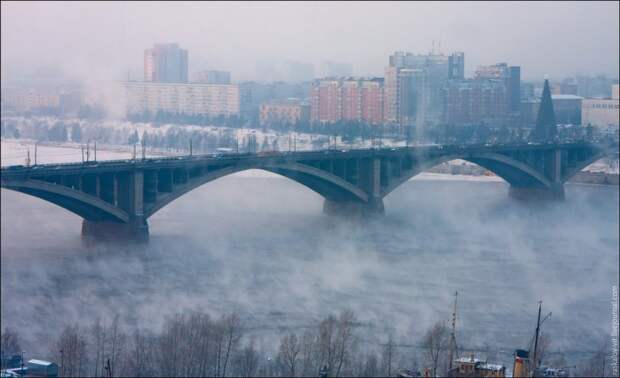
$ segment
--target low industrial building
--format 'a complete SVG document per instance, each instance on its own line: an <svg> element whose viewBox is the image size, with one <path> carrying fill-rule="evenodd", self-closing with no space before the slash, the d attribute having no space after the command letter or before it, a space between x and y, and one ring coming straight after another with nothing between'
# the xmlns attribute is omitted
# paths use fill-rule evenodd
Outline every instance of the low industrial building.
<svg viewBox="0 0 620 378"><path fill-rule="evenodd" d="M9 369L2 370L1 375L3 377L58 377L58 365L55 363L47 361L35 359L31 359L22 367L17 367Z"/></svg>
<svg viewBox="0 0 620 378"><path fill-rule="evenodd" d="M583 126L591 125L598 128L619 128L620 104L618 85L617 84L612 87L612 98L608 99L584 99L582 103L582 108L581 113Z"/></svg>
<svg viewBox="0 0 620 378"><path fill-rule="evenodd" d="M266 125L272 123L283 123L294 124L301 121L308 121L310 114L310 105L297 99L292 98L287 100L261 104L259 114L259 121L261 125Z"/></svg>

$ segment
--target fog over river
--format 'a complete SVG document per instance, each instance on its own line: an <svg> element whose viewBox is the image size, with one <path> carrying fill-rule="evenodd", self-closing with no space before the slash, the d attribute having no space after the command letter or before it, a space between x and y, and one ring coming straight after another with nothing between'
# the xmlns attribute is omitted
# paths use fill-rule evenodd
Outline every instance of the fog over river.
<svg viewBox="0 0 620 378"><path fill-rule="evenodd" d="M552 337L552 349L565 351L592 350L602 335L611 332L611 286L618 285L619 187L566 185L566 202L525 204L509 199L505 182L488 181L438 180L429 175L409 181L385 199L386 217L361 224L335 219L322 215L322 197L299 184L275 175L246 175L224 177L186 194L149 219L151 236L148 246L83 245L80 238L81 218L49 203L10 190L1 190L1 262L2 326L16 329L24 338L24 348L31 355L47 356L51 336L56 338L64 325L76 322L89 326L96 317L108 319L118 312L128 324L159 328L165 316L186 309L201 308L215 315L237 310L247 326L259 336L276 335L288 328L299 330L328 314L351 308L365 325L368 341L377 342L373 332L384 332L383 326L394 326L399 334L412 336L400 342L419 343L419 336L438 319L449 320L454 290L459 290L459 344L468 347L494 346L511 350L527 346L535 327L538 300L543 300L543 312L554 312L543 328Z"/></svg>

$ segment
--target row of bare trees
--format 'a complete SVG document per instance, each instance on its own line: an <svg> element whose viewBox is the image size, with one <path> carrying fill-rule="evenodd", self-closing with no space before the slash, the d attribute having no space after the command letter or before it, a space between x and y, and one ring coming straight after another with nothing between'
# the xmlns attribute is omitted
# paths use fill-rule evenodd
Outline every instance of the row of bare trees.
<svg viewBox="0 0 620 378"><path fill-rule="evenodd" d="M404 368L415 374L428 368L433 376L443 376L447 373L450 332L444 322L438 322L429 328L416 346L398 344L394 330L388 329L383 339L364 339L360 329L361 325L352 311L345 311L337 316L331 315L300 333L290 332L282 336L276 345L267 343L257 349L255 337L249 337L239 315L234 313L215 318L200 311L188 311L166 318L159 333L136 326L128 333L118 316L107 322L98 319L89 327L67 326L55 340L48 358L58 363L61 377L92 377L222 377L233 376L242 377L269 376L292 377L316 377L322 371L330 377L357 376L362 377L395 376ZM603 376L610 372L609 345L605 344L592 358L581 363L573 373L585 376ZM19 334L6 328L2 333L1 347L3 355L21 353ZM551 340L544 334L539 341L539 358L546 361ZM554 365L566 363L557 359Z"/></svg>
<svg viewBox="0 0 620 378"><path fill-rule="evenodd" d="M166 319L160 332L156 333L138 327L129 335L122 326L118 315L109 324L97 319L91 327L68 326L60 334L51 351L51 359L59 363L60 375L64 377L79 377L83 376L110 377L130 376L141 377L161 376L172 377L280 376L285 377L317 376L320 370L325 369L329 377L391 375L395 372L396 360L396 346L391 336L387 345L390 350L388 354L367 350L361 351L359 338L357 334L359 324L353 312L346 311L337 316L331 315L299 334L293 332L283 335L277 348L257 349L255 339L244 339L244 327L238 314L229 314L216 319L205 313L193 311L177 314Z"/></svg>

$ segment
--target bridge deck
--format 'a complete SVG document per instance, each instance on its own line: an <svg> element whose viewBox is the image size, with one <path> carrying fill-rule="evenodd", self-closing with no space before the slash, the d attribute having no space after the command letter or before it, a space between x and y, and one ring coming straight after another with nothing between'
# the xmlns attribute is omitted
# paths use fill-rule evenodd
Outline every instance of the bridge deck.
<svg viewBox="0 0 620 378"><path fill-rule="evenodd" d="M363 157L401 155L408 153L418 155L422 155L434 153L451 154L460 154L484 152L537 150L562 147L562 148L592 147L587 143L543 144L529 143L528 144L482 145L437 145L379 148L349 149L344 148L323 150L246 153L223 153L147 158L62 163L50 164L41 164L30 166L17 165L0 168L0 173L3 178L15 178L34 174L39 175L49 175L79 173L98 171L99 172L130 168L135 169L162 168L190 163L222 163L237 162L241 160L266 161L274 160L287 161L295 161L308 159L358 158Z"/></svg>

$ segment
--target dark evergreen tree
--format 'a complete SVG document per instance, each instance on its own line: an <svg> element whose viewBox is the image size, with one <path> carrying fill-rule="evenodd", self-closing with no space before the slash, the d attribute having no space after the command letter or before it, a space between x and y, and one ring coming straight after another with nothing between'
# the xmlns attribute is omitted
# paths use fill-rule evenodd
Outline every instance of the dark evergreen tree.
<svg viewBox="0 0 620 378"><path fill-rule="evenodd" d="M536 126L533 132L532 139L540 142L551 141L557 136L557 128L549 84L547 78L545 80L540 106L537 117Z"/></svg>

